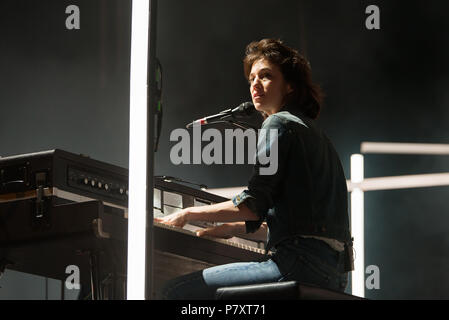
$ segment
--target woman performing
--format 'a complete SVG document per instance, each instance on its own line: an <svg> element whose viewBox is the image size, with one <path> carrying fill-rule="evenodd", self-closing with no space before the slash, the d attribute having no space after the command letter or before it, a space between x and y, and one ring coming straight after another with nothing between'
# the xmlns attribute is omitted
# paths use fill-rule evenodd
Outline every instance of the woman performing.
<svg viewBox="0 0 449 320"><path fill-rule="evenodd" d="M189 221L223 222L219 226L198 231L197 235L227 238L244 234L253 238L267 240L267 249L273 253L264 262L242 262L216 266L176 278L167 283L162 294L163 299L214 299L216 288L292 280L337 291L344 291L347 285L348 271L352 270L352 241L349 228L346 179L337 153L327 137L314 121L319 116L322 100L321 88L312 82L310 65L304 57L295 50L274 39L264 39L247 45L244 61L244 73L249 82L251 96L255 107L265 118L261 128L269 132L273 129L277 130L277 139L270 139L263 149L258 148L258 154L265 154L277 142L278 156L277 171L273 174L261 174L263 166L257 160L247 189L228 201L207 206L185 208L177 213L155 220L173 226L183 227Z"/></svg>

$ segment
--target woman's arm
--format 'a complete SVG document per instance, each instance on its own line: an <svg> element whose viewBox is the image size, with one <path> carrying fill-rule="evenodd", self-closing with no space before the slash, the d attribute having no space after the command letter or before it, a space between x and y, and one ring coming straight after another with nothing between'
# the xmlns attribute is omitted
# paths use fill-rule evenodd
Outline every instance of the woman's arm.
<svg viewBox="0 0 449 320"><path fill-rule="evenodd" d="M156 218L155 221L158 222L179 227L183 227L187 222L192 221L222 222L231 222L254 221L259 220L259 217L254 213L244 204L242 204L236 207L231 200L211 205L185 208L178 212L163 218Z"/></svg>
<svg viewBox="0 0 449 320"><path fill-rule="evenodd" d="M233 236L255 241L267 241L267 233L268 229L266 223L263 223L257 231L253 233L246 233L246 227L245 222L235 222L233 223L226 223L221 225L200 230L196 231L198 236L209 236L219 238L225 238L225 239L233 237Z"/></svg>

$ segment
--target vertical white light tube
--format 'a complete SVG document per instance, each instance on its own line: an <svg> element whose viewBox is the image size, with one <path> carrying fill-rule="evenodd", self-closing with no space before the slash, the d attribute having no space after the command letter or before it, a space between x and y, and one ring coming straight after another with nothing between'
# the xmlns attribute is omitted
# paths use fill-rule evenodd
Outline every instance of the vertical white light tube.
<svg viewBox="0 0 449 320"><path fill-rule="evenodd" d="M145 300L145 292L146 217L147 139L147 78L149 15L149 0L132 0L131 52L130 77L130 100L129 157L129 184L128 213L128 247L127 270L127 300Z"/></svg>
<svg viewBox="0 0 449 320"><path fill-rule="evenodd" d="M355 252L354 269L352 273L352 294L363 298L365 294L365 277L364 254L364 193L360 186L364 178L364 159L362 154L353 154L351 157L351 181L354 185L353 191L351 193L351 233L354 239L354 248Z"/></svg>

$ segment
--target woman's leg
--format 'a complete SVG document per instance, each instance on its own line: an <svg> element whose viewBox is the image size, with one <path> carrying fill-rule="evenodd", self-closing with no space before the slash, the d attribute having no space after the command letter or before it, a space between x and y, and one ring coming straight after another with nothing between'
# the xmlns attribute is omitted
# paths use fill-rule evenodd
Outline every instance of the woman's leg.
<svg viewBox="0 0 449 320"><path fill-rule="evenodd" d="M279 281L282 276L275 262L268 260L263 262L244 262L234 263L212 267L201 271L196 272L176 278L168 282L163 290L161 299L214 299L216 289L221 287L253 284Z"/></svg>

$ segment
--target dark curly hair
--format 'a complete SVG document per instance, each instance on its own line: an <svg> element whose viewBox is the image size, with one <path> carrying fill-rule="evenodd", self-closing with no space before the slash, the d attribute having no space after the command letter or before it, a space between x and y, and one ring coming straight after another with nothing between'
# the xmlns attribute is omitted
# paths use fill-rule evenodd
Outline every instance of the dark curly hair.
<svg viewBox="0 0 449 320"><path fill-rule="evenodd" d="M245 55L243 61L245 79L248 79L253 63L260 59L265 58L271 63L277 65L280 69L285 79L292 87L293 91L285 97L284 101L290 110L296 109L305 115L313 119L317 119L319 115L324 95L319 85L315 84L312 80L310 64L305 57L296 50L284 45L282 41L278 39L261 39L263 40L251 42L247 45Z"/></svg>

